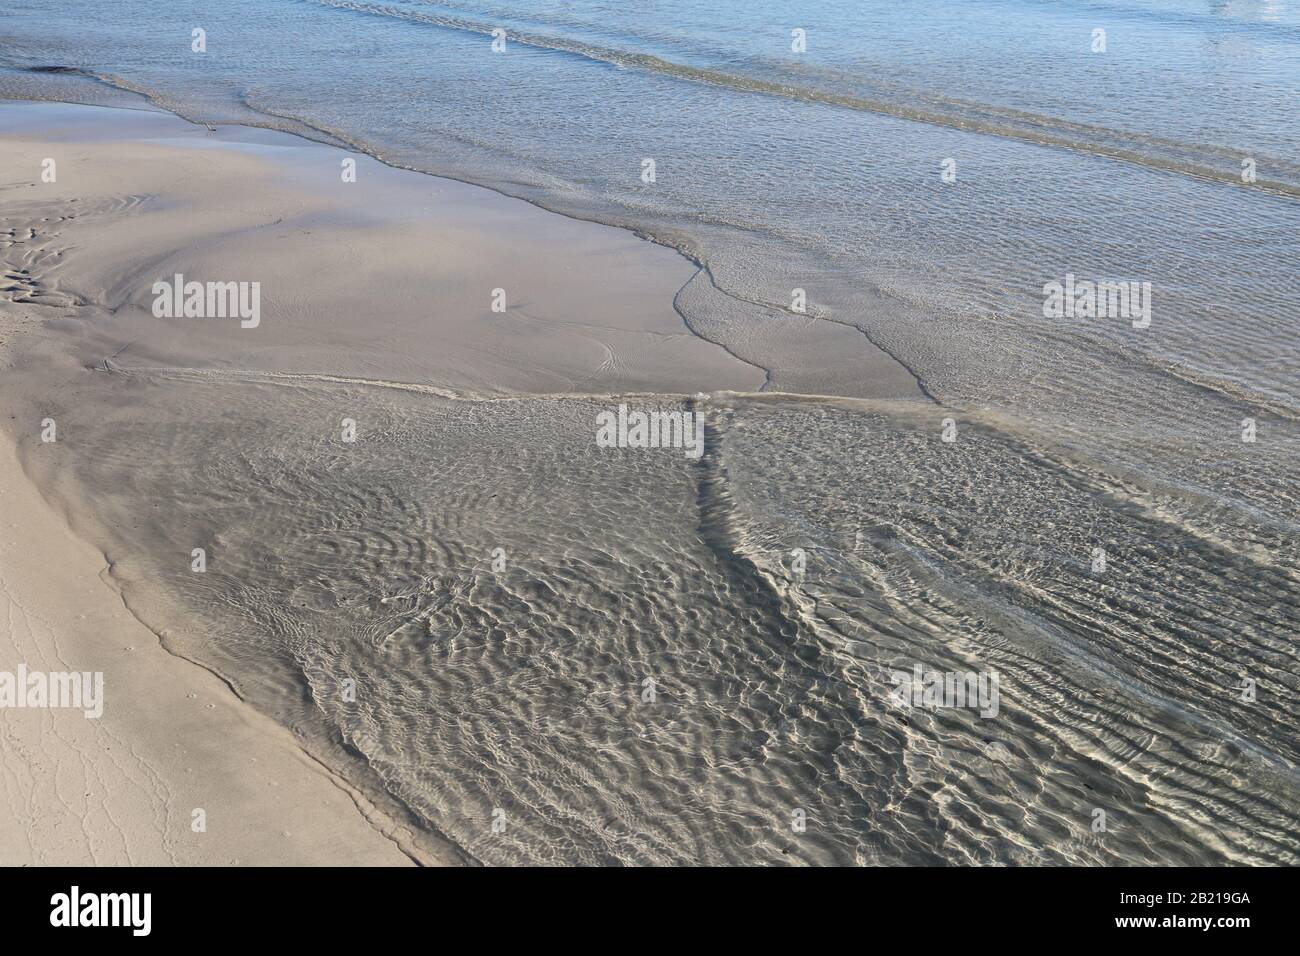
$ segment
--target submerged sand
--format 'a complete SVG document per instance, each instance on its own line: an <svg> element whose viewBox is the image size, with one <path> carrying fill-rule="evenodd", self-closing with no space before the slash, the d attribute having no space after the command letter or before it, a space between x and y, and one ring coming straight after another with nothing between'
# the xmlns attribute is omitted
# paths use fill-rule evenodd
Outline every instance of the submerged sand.
<svg viewBox="0 0 1300 956"><path fill-rule="evenodd" d="M102 720L87 720L75 711L9 710L4 715L5 808L0 861L6 864L278 863L395 864L457 860L456 855L420 847L342 778L305 753L292 734L242 703L220 677L171 653L126 609L103 554L77 537L21 471L13 444L30 445L34 394L19 374L19 352L44 354L63 366L154 364L271 369L487 388L600 388L615 382L662 388L757 387L764 373L688 333L671 303L695 267L623 232L568 220L463 184L393 170L365 157L254 129L210 132L166 114L45 104L3 104L3 230L6 276L0 322L8 432L0 462L5 527L0 546L0 572L7 609L1 643L6 669L103 671L109 699ZM265 320L258 330L159 322L151 314L150 284L178 272L196 279L246 277L263 283ZM40 338L45 323L76 325L55 348ZM509 312L491 312L492 289L506 284ZM342 182L341 158L357 162L357 182ZM45 159L54 159L55 183L41 181ZM206 832L192 829L195 809L206 812Z"/></svg>
<svg viewBox="0 0 1300 956"><path fill-rule="evenodd" d="M105 555L73 534L68 519L84 534L104 523L81 494L55 495L61 472L35 486L23 476L16 452L33 447L43 417L39 369L160 366L399 382L485 392L641 390L672 392L761 388L767 371L690 332L673 300L699 270L679 256L618 230L564 218L476 187L388 168L374 160L277 133L241 128L203 129L164 113L51 104L0 103L4 284L0 322L7 432L0 473L6 523L0 558L6 603L5 665L104 672L109 695L105 716L94 722L76 712L15 710L4 713L7 786L0 863L244 863L432 863L465 859L436 840L421 840L302 748L300 739L240 701L221 677L171 651L129 612ZM161 321L152 315L152 283L178 274L189 280L247 280L262 283L262 320L255 330L230 322ZM909 387L908 377L877 355L884 388ZM192 828L195 809L206 812L206 833ZM495 289L504 289L505 312L492 311Z"/></svg>
<svg viewBox="0 0 1300 956"><path fill-rule="evenodd" d="M144 722L204 780L225 782L226 810L276 830L281 819L255 800L263 778L230 764L244 745L198 747L219 713L247 720L280 780L298 771L296 857L268 839L228 856L245 860L329 862L337 856L507 863L1294 863L1300 808L1293 763L1298 671L1292 628L1300 592L1284 514L1244 519L1110 471L1015 421L930 404L909 375L854 330L793 316L758 318L750 335L710 322L724 348L691 331L700 273L680 256L604 227L565 220L487 192L357 160L357 183L339 180L342 152L261 131L196 129L162 114L6 106L4 372L5 423L31 485L9 470L1 488L32 516L1 554L16 655L43 660L27 630L44 628L68 666L103 667L113 716L157 787L153 822L72 802L62 781L11 785L13 805L69 804L58 812L94 836L23 850L34 859L79 859L130 829L135 860L191 844L173 834L194 800L180 769L135 740ZM262 281L262 321L158 319L151 313L151 283L179 272L188 278ZM595 416L621 403L703 416L702 453L595 447ZM999 712L901 710L890 701L891 675L914 668L1001 675ZM99 622L130 609L140 640L76 623L85 602ZM187 703L147 689L207 682L193 701L220 704L189 723ZM49 536L58 573L29 560L32 534ZM28 727L12 746L34 766L43 741ZM35 500L39 493L91 547L75 542ZM40 159L60 155L58 184L39 184ZM840 397L755 394L774 383ZM769 361L796 339L807 343L783 368ZM1242 675L1258 682L1261 703L1242 699ZM58 421L59 441L40 442L43 419ZM189 565L194 546L209 556L203 575ZM506 289L507 311L490 310L494 288ZM341 834L327 853L311 834ZM354 803L318 809L327 792Z"/></svg>
<svg viewBox="0 0 1300 956"><path fill-rule="evenodd" d="M350 784L303 752L292 733L242 703L218 676L162 649L156 636L129 613L112 581L104 556L74 534L50 508L23 473L7 438L0 452L0 587L6 612L0 627L0 668L11 670L21 661L31 670L103 672L106 691L104 715L93 721L75 710L5 710L0 728L0 761L4 768L0 818L0 865L407 865L438 860L420 852ZM202 831L194 830L196 809L204 812Z"/></svg>

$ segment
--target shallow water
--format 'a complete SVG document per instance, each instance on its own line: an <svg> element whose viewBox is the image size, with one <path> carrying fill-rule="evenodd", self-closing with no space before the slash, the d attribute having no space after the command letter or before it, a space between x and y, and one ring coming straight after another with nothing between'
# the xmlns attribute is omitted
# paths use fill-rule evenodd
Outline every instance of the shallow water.
<svg viewBox="0 0 1300 956"><path fill-rule="evenodd" d="M362 760L388 793L471 858L494 863L1170 863L1295 862L1300 804L1293 761L1299 668L1292 626L1300 600L1291 539L1245 555L1211 514L1173 515L1160 500L994 426L966 421L959 442L944 443L928 409L737 398L690 403L707 420L706 452L697 460L678 450L596 449L591 438L602 400L553 398L486 400L274 376L123 370L69 383L55 414L76 445L27 458L42 488L67 480L107 529L101 541L131 606L178 652L212 663L251 701L294 728L312 749L337 765ZM890 675L915 668L998 675L998 712L898 706ZM356 443L340 440L340 413L359 422ZM192 573L191 547L206 549L206 572ZM1243 699L1241 676L1257 680L1258 700ZM1103 571L1091 563L1099 541L1109 556Z"/></svg>
<svg viewBox="0 0 1300 956"><path fill-rule="evenodd" d="M15 96L109 95L101 83L32 69L73 68L99 76L192 118L262 123L345 141L396 163L478 182L566 211L638 229L703 260L710 270L681 300L691 326L771 370L773 388L860 395L860 368L828 361L819 342L856 327L893 352L944 402L991 404L1048 427L1095 430L1091 444L1110 453L1115 423L1140 406L1148 428L1184 428L1190 412L1196 441L1225 434L1245 413L1296 412L1299 228L1300 14L1291 3L1078 3L1013 0L913 6L821 2L790 24L783 4L508 4L246 0L221 6L137 1L105 10L75 1L56 5L16 2L0 25L4 93ZM1044 319L1042 286L1066 276L1151 282L1151 327L1138 330L1126 318ZM804 288L815 323L797 335L769 333L789 319L794 288ZM208 53L191 53L188 36L195 25L207 29ZM490 29L507 30L506 52L492 53ZM790 51L794 26L807 31L807 52ZM1106 30L1106 52L1091 53L1093 29ZM655 159L656 182L640 179L646 158ZM946 159L956 162L956 182L941 178ZM1244 159L1255 162L1254 182L1242 182ZM800 374L812 356L821 375Z"/></svg>
<svg viewBox="0 0 1300 956"><path fill-rule="evenodd" d="M935 404L930 408L751 397L706 400L707 454L596 453L591 399L461 397L316 381L157 371L108 374L65 394L60 420L101 415L61 480L92 504L133 607L183 652L214 663L254 702L299 730L317 752L357 769L470 857L491 862L1296 862L1296 697L1300 424L1299 127L1300 15L1290 3L984 1L903 6L822 2L794 24L780 4L501 4L303 0L95 5L72 3L10 3L0 23L0 90L7 96L121 100L112 85L37 67L73 67L195 119L267 124L366 149L393 163L482 183L561 211L635 228L706 265L676 301L689 328L768 370L771 390L852 396L868 393L860 366L825 343L859 331L907 365ZM888 675L913 665L1001 675L999 716L894 708ZM1066 276L1151 282L1152 318L1044 319L1043 284ZM344 447L335 438L339 407L357 410L365 441ZM791 289L806 288L812 320L790 314ZM189 574L188 553L210 546L210 572ZM189 52L191 27L207 28L208 53ZM792 27L807 29L808 52L790 52ZM489 32L507 28L507 52L493 54ZM1095 28L1106 29L1107 52L1089 52ZM641 182L642 159L656 159L656 182ZM940 441L949 416L961 437Z"/></svg>

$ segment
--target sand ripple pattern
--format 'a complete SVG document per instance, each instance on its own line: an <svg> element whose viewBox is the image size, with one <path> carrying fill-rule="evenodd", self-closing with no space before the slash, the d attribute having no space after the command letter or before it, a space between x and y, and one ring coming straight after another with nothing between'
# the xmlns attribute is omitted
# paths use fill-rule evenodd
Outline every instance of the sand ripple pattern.
<svg viewBox="0 0 1300 956"><path fill-rule="evenodd" d="M305 378L289 384L214 374L91 372L98 401L72 399L57 413L70 440L31 468L57 467L92 499L115 574L133 608L174 646L217 667L251 702L298 730L307 746L476 860L502 864L1295 863L1300 855L1295 628L1300 595L1294 542L1269 524L1251 528L1074 461L1000 425L963 420L957 443L940 442L938 411L767 397L701 400L708 423L706 454L595 448L595 414L616 399L473 400ZM889 700L891 670L995 670L1001 677L1000 713L900 708ZM208 549L207 573L189 571L192 547ZM343 417L357 421L357 442L341 441ZM1105 573L1091 571L1094 547L1109 554ZM1256 681L1256 700L1242 700L1242 677ZM1100 808L1108 829L1091 830Z"/></svg>

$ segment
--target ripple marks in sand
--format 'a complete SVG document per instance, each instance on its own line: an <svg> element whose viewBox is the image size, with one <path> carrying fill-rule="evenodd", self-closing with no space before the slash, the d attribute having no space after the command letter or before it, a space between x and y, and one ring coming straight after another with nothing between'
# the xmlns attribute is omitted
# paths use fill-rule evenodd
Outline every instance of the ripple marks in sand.
<svg viewBox="0 0 1300 956"><path fill-rule="evenodd" d="M734 469L733 492L746 519L748 547L772 568L785 547L822 548L797 590L849 659L882 677L914 660L950 662L955 669L995 669L1002 676L1002 715L971 734L995 739L1011 759L1000 764L1025 797L1015 831L1030 859L1111 859L1179 861L1295 860L1297 849L1295 770L1297 662L1293 635L1300 600L1293 543L1279 537L1270 564L1213 542L1237 537L1235 527L1196 532L1136 503L1102 473L1084 473L1005 435L967 426L951 446L940 441L938 421L905 423L882 415L854 416L790 406L747 422L726 447L730 458L754 466ZM1012 832L988 828L986 781L965 771L959 750L927 763L926 772L945 790L944 803L962 816L948 832L949 847L977 859L1003 858ZM1075 838L1092 807L1107 809L1112 829L1092 846ZM778 474L808 476L797 494L775 480ZM1259 698L1243 700L1243 676L1255 681ZM1108 553L1105 571L1093 570L1097 547ZM784 437L794 433L821 439L791 444Z"/></svg>
<svg viewBox="0 0 1300 956"><path fill-rule="evenodd" d="M373 782L475 858L495 863L996 862L1187 863L1294 862L1297 855L1295 606L1294 554L1279 541L1274 566L1212 543L1231 527L1196 536L1123 493L1121 487L989 429L966 428L956 445L941 444L931 420L807 402L708 401L705 457L594 447L594 400L471 401L346 383L179 378L96 376L95 426L69 457L103 520L116 529L115 572L127 588L182 596L186 616L172 624L188 653L219 666L253 702L301 732L320 752L363 753ZM888 702L888 672L916 662L940 670L996 670L1002 677L1001 713L987 720L968 710L900 710ZM208 573L189 574L187 554L199 542L209 547ZM1111 557L1107 575L1094 578L1087 561L1099 541ZM1245 673L1256 679L1260 697L1248 706L1236 688ZM338 440L343 415L359 422L356 445ZM809 557L805 574L790 573L793 548ZM1108 832L1089 829L1097 808L1108 812ZM807 816L805 833L790 828L796 810Z"/></svg>
<svg viewBox="0 0 1300 956"><path fill-rule="evenodd" d="M61 204L59 214L52 215L46 202L15 200L4 204L5 215L0 216L0 293L7 302L62 308L86 306L87 301L78 293L59 287L59 272L68 243L63 239L63 229L76 221L116 215L131 210L149 198L137 195L104 196L88 201L70 199Z"/></svg>

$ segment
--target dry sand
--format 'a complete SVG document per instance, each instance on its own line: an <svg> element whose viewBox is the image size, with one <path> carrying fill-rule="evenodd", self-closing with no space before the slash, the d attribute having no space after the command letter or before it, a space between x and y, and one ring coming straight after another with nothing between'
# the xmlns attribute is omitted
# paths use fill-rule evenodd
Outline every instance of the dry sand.
<svg viewBox="0 0 1300 956"><path fill-rule="evenodd" d="M217 676L162 649L156 636L129 614L111 581L103 555L74 535L22 474L11 443L5 439L0 452L0 589L6 613L0 625L0 668L12 671L20 661L33 671L103 671L106 703L101 719L88 719L78 710L6 709L0 717L0 865L327 864L410 865L401 834L343 781L301 751L290 732L245 706ZM193 810L205 810L206 831L192 830Z"/></svg>

